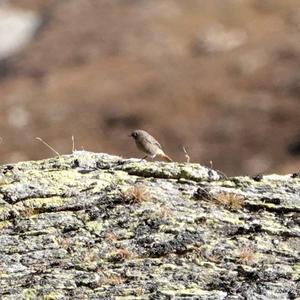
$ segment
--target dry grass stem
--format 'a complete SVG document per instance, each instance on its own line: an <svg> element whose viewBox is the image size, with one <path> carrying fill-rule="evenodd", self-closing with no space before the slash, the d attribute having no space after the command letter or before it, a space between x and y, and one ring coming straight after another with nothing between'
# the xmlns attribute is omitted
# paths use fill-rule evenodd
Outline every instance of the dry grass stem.
<svg viewBox="0 0 300 300"><path fill-rule="evenodd" d="M169 207L162 205L161 207L160 205L159 212L161 217L164 218L168 219L169 218L173 216L173 212Z"/></svg>
<svg viewBox="0 0 300 300"><path fill-rule="evenodd" d="M120 248L113 252L111 256L111 260L116 261L124 261L132 257L133 257L133 253L131 252L126 248Z"/></svg>
<svg viewBox="0 0 300 300"><path fill-rule="evenodd" d="M49 144L39 137L36 137L36 139L40 141L42 143L52 151L58 156L60 157L61 156L59 152L58 152L51 146Z"/></svg>
<svg viewBox="0 0 300 300"><path fill-rule="evenodd" d="M244 264L248 264L248 265L253 263L255 258L255 252L249 247L245 247L247 246L243 247L239 250L238 257L239 261Z"/></svg>
<svg viewBox="0 0 300 300"><path fill-rule="evenodd" d="M190 157L185 147L183 145L183 150L185 154L187 164L188 163L190 163Z"/></svg>
<svg viewBox="0 0 300 300"><path fill-rule="evenodd" d="M75 151L75 140L73 134L72 136L72 153L76 152Z"/></svg>
<svg viewBox="0 0 300 300"><path fill-rule="evenodd" d="M238 210L242 208L244 204L244 198L236 194L230 193L221 193L215 197L214 198L215 201L220 204L223 205L228 208L234 210Z"/></svg>
<svg viewBox="0 0 300 300"><path fill-rule="evenodd" d="M25 217L30 217L38 214L42 211L38 208L34 207L25 207L25 209L21 211L20 212L20 216Z"/></svg>
<svg viewBox="0 0 300 300"><path fill-rule="evenodd" d="M85 263L89 263L92 262L97 261L98 257L99 257L99 253L97 249L89 249L89 250L85 252L83 256L83 260Z"/></svg>
<svg viewBox="0 0 300 300"><path fill-rule="evenodd" d="M110 232L112 233L109 233L106 235L106 239L109 241L113 242L118 240L119 238L119 236L114 232Z"/></svg>
<svg viewBox="0 0 300 300"><path fill-rule="evenodd" d="M106 276L103 280L104 285L105 284L114 285L119 285L125 282L125 280L122 276L118 275L108 275L110 276Z"/></svg>
<svg viewBox="0 0 300 300"><path fill-rule="evenodd" d="M122 194L122 195L127 201L135 203L141 203L139 202L149 201L151 198L151 194L149 190L146 186L142 185L135 185L131 187L130 187L125 191Z"/></svg>

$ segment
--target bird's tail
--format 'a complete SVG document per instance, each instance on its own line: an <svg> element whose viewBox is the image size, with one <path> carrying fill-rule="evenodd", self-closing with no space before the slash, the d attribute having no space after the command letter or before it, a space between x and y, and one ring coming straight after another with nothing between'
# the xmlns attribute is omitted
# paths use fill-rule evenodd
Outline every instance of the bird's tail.
<svg viewBox="0 0 300 300"><path fill-rule="evenodd" d="M169 162L173 162L173 161L169 156L164 153L161 153L160 155L164 160Z"/></svg>

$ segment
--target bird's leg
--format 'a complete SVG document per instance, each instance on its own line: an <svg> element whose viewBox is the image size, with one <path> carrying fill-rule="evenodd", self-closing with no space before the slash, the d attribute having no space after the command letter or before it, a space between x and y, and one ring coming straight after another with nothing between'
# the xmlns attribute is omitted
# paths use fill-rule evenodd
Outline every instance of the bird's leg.
<svg viewBox="0 0 300 300"><path fill-rule="evenodd" d="M147 155L145 156L144 157L140 159L140 163L141 162L147 158L149 156Z"/></svg>

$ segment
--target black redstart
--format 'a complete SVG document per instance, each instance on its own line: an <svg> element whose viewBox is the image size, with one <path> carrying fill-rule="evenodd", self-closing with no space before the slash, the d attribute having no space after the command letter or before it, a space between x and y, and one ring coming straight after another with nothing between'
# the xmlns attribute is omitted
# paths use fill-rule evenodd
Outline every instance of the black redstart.
<svg viewBox="0 0 300 300"><path fill-rule="evenodd" d="M167 161L172 162L172 159L164 153L161 146L157 140L152 136L150 134L143 130L135 130L129 135L134 138L136 144L138 149L147 155L142 159L148 158L146 157L150 156L153 158L157 156L161 157L162 158Z"/></svg>

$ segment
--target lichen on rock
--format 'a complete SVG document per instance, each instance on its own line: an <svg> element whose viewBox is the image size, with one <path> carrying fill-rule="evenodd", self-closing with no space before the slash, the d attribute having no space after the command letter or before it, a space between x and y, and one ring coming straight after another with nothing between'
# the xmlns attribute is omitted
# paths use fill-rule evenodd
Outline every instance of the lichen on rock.
<svg viewBox="0 0 300 300"><path fill-rule="evenodd" d="M80 151L72 154L40 161L25 162L1 167L0 202L0 291L1 299L251 299L294 299L300 296L300 179L292 176L269 175L257 180L247 177L226 178L215 171L197 164L151 162Z"/></svg>

